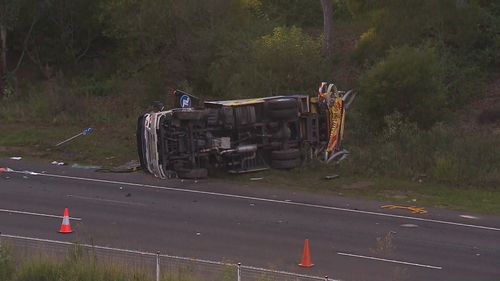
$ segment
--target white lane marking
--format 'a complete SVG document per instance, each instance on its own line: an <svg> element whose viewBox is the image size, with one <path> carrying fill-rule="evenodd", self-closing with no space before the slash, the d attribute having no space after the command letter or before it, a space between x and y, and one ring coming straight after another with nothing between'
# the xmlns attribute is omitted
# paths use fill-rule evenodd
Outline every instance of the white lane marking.
<svg viewBox="0 0 500 281"><path fill-rule="evenodd" d="M312 276L308 275L275 270L243 265L241 265L241 268L251 269L252 270L265 272L282 274L291 276L296 277L301 277L306 278L312 280L317 280L321 281L326 279L324 277ZM80 244L79 242L78 246L120 252L137 254L156 257L159 252L155 253L133 250L101 246L85 244ZM225 266L237 266L237 264L228 263L215 261L200 259L186 257L160 254L160 257L163 257L181 260L210 264ZM2 234L0 232L0 237L4 237L8 238L24 240L58 244L63 245L74 245L74 243L63 241L45 239L28 237L14 235ZM333 281L340 281L333 279L327 279Z"/></svg>
<svg viewBox="0 0 500 281"><path fill-rule="evenodd" d="M63 216L54 215L48 214L38 213L23 211L16 210L0 209L0 212L12 213L16 214L27 215L38 216L54 218L63 218ZM82 221L82 218L72 217L69 218L72 220Z"/></svg>
<svg viewBox="0 0 500 281"><path fill-rule="evenodd" d="M115 200L100 198L90 197L75 195L68 194L67 197L80 199L94 201L98 201L110 203L125 204L130 205L147 206L147 205L140 203L123 201Z"/></svg>
<svg viewBox="0 0 500 281"><path fill-rule="evenodd" d="M157 186L153 185L141 184L107 180L79 177L43 173L37 173L25 171L11 171L14 173L27 174L25 173L35 174L41 176L78 180L93 182L106 183L118 185L125 185L156 189L174 191L179 192L200 194L239 199L253 200L257 201L299 206L347 212L362 214L379 216L412 220L457 226L496 231L500 232L500 228L478 225L454 222L432 219L423 218L391 214L377 212L352 209L306 203L297 202L263 198L248 196L229 194L214 192L194 190L178 188Z"/></svg>
<svg viewBox="0 0 500 281"><path fill-rule="evenodd" d="M347 253L337 252L338 255L353 257L358 258L374 260L399 264L421 267L440 270L443 268L439 266L428 265L402 261L387 259L374 257L359 255L351 254Z"/></svg>

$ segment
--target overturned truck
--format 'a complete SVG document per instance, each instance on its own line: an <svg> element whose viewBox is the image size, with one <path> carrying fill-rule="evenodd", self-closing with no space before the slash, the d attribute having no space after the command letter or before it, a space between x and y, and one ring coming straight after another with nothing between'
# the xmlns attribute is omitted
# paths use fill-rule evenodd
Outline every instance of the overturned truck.
<svg viewBox="0 0 500 281"><path fill-rule="evenodd" d="M206 178L210 168L222 169L232 173L241 173L264 170L269 168L282 169L290 169L298 167L307 159L316 158L327 163L344 159L349 152L341 147L344 129L345 113L355 96L355 91L338 91L335 85L322 82L317 96L299 95L277 96L249 99L214 101L202 101L197 98L179 90L173 91L176 102L175 108L166 111L160 107L139 117L137 131L137 145L141 165L144 170L160 178L178 177L183 178Z"/></svg>

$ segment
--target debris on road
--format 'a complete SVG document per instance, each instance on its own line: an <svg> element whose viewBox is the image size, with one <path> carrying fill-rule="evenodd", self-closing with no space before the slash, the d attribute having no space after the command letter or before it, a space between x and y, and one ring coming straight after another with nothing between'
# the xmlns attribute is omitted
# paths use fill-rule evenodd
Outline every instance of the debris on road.
<svg viewBox="0 0 500 281"><path fill-rule="evenodd" d="M122 173L128 173L135 172L141 169L141 166L138 160L131 160L124 164L116 167L110 168L102 168L97 170L97 172L103 172Z"/></svg>
<svg viewBox="0 0 500 281"><path fill-rule="evenodd" d="M12 160L22 160L22 157L18 156L14 156L9 158Z"/></svg>
<svg viewBox="0 0 500 281"><path fill-rule="evenodd" d="M0 173L3 172L7 172L7 169L6 168L0 167Z"/></svg>
<svg viewBox="0 0 500 281"><path fill-rule="evenodd" d="M263 177L254 177L250 178L250 181L256 181L263 180Z"/></svg>
<svg viewBox="0 0 500 281"><path fill-rule="evenodd" d="M330 180L334 179L339 178L339 175L335 174L333 175L329 175L324 177L325 180Z"/></svg>
<svg viewBox="0 0 500 281"><path fill-rule="evenodd" d="M62 166L67 164L63 162L53 161L50 163L53 165L55 165Z"/></svg>
<svg viewBox="0 0 500 281"><path fill-rule="evenodd" d="M57 147L61 145L69 142L77 138L77 137L84 136L90 134L93 130L93 128L89 128L91 127L87 128L86 128L81 132L76 135L69 138L55 145L55 147Z"/></svg>
<svg viewBox="0 0 500 281"><path fill-rule="evenodd" d="M382 208L395 209L403 209L408 210L413 213L416 214L426 214L427 212L423 207L409 206L391 205L384 205L380 207Z"/></svg>
<svg viewBox="0 0 500 281"><path fill-rule="evenodd" d="M479 219L479 218L474 216L468 215L460 215L460 217L468 219Z"/></svg>
<svg viewBox="0 0 500 281"><path fill-rule="evenodd" d="M84 169L92 169L96 170L97 169L101 169L101 166L87 165L83 165L76 163L70 166L73 168Z"/></svg>
<svg viewBox="0 0 500 281"><path fill-rule="evenodd" d="M419 226L415 224L402 224L401 227L413 228L417 228Z"/></svg>

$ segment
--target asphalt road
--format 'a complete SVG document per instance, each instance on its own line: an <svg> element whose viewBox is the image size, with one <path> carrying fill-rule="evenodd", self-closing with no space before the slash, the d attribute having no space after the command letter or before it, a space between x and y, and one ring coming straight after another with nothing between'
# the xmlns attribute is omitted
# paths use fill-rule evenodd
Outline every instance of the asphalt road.
<svg viewBox="0 0 500 281"><path fill-rule="evenodd" d="M20 172L0 172L0 210L0 233L65 241L93 242L97 245L108 246L220 261L241 262L248 265L322 276L349 281L356 280L454 280L500 280L500 217L428 208L429 214L416 215L403 210L380 209L380 205L388 203L348 199L334 194L309 194L266 187L211 181L158 180L142 173L126 174L108 174L26 161L0 158L0 167L9 167L17 171L30 171L43 173L38 175ZM63 235L56 232L61 222L59 218L13 213L5 210L61 215L64 207L69 207L71 216L81 218L81 221L72 221L73 234ZM310 240L311 254L315 267L308 269L297 267L302 251L303 243L306 238ZM392 232L392 246L387 253L377 250L377 238L383 237Z"/></svg>

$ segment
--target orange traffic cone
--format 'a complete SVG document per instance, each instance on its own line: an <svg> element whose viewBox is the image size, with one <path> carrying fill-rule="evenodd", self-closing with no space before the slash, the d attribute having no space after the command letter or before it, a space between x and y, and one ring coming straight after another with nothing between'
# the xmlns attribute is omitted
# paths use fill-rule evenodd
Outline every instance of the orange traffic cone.
<svg viewBox="0 0 500 281"><path fill-rule="evenodd" d="M59 233L67 234L68 233L72 233L71 226L70 227L69 213L68 208L65 208L64 211L63 219L62 224L60 228Z"/></svg>
<svg viewBox="0 0 500 281"><path fill-rule="evenodd" d="M309 240L307 239L305 239L304 244L303 254L302 256L301 263L297 264L302 267L309 268L314 266L311 261L309 246Z"/></svg>

